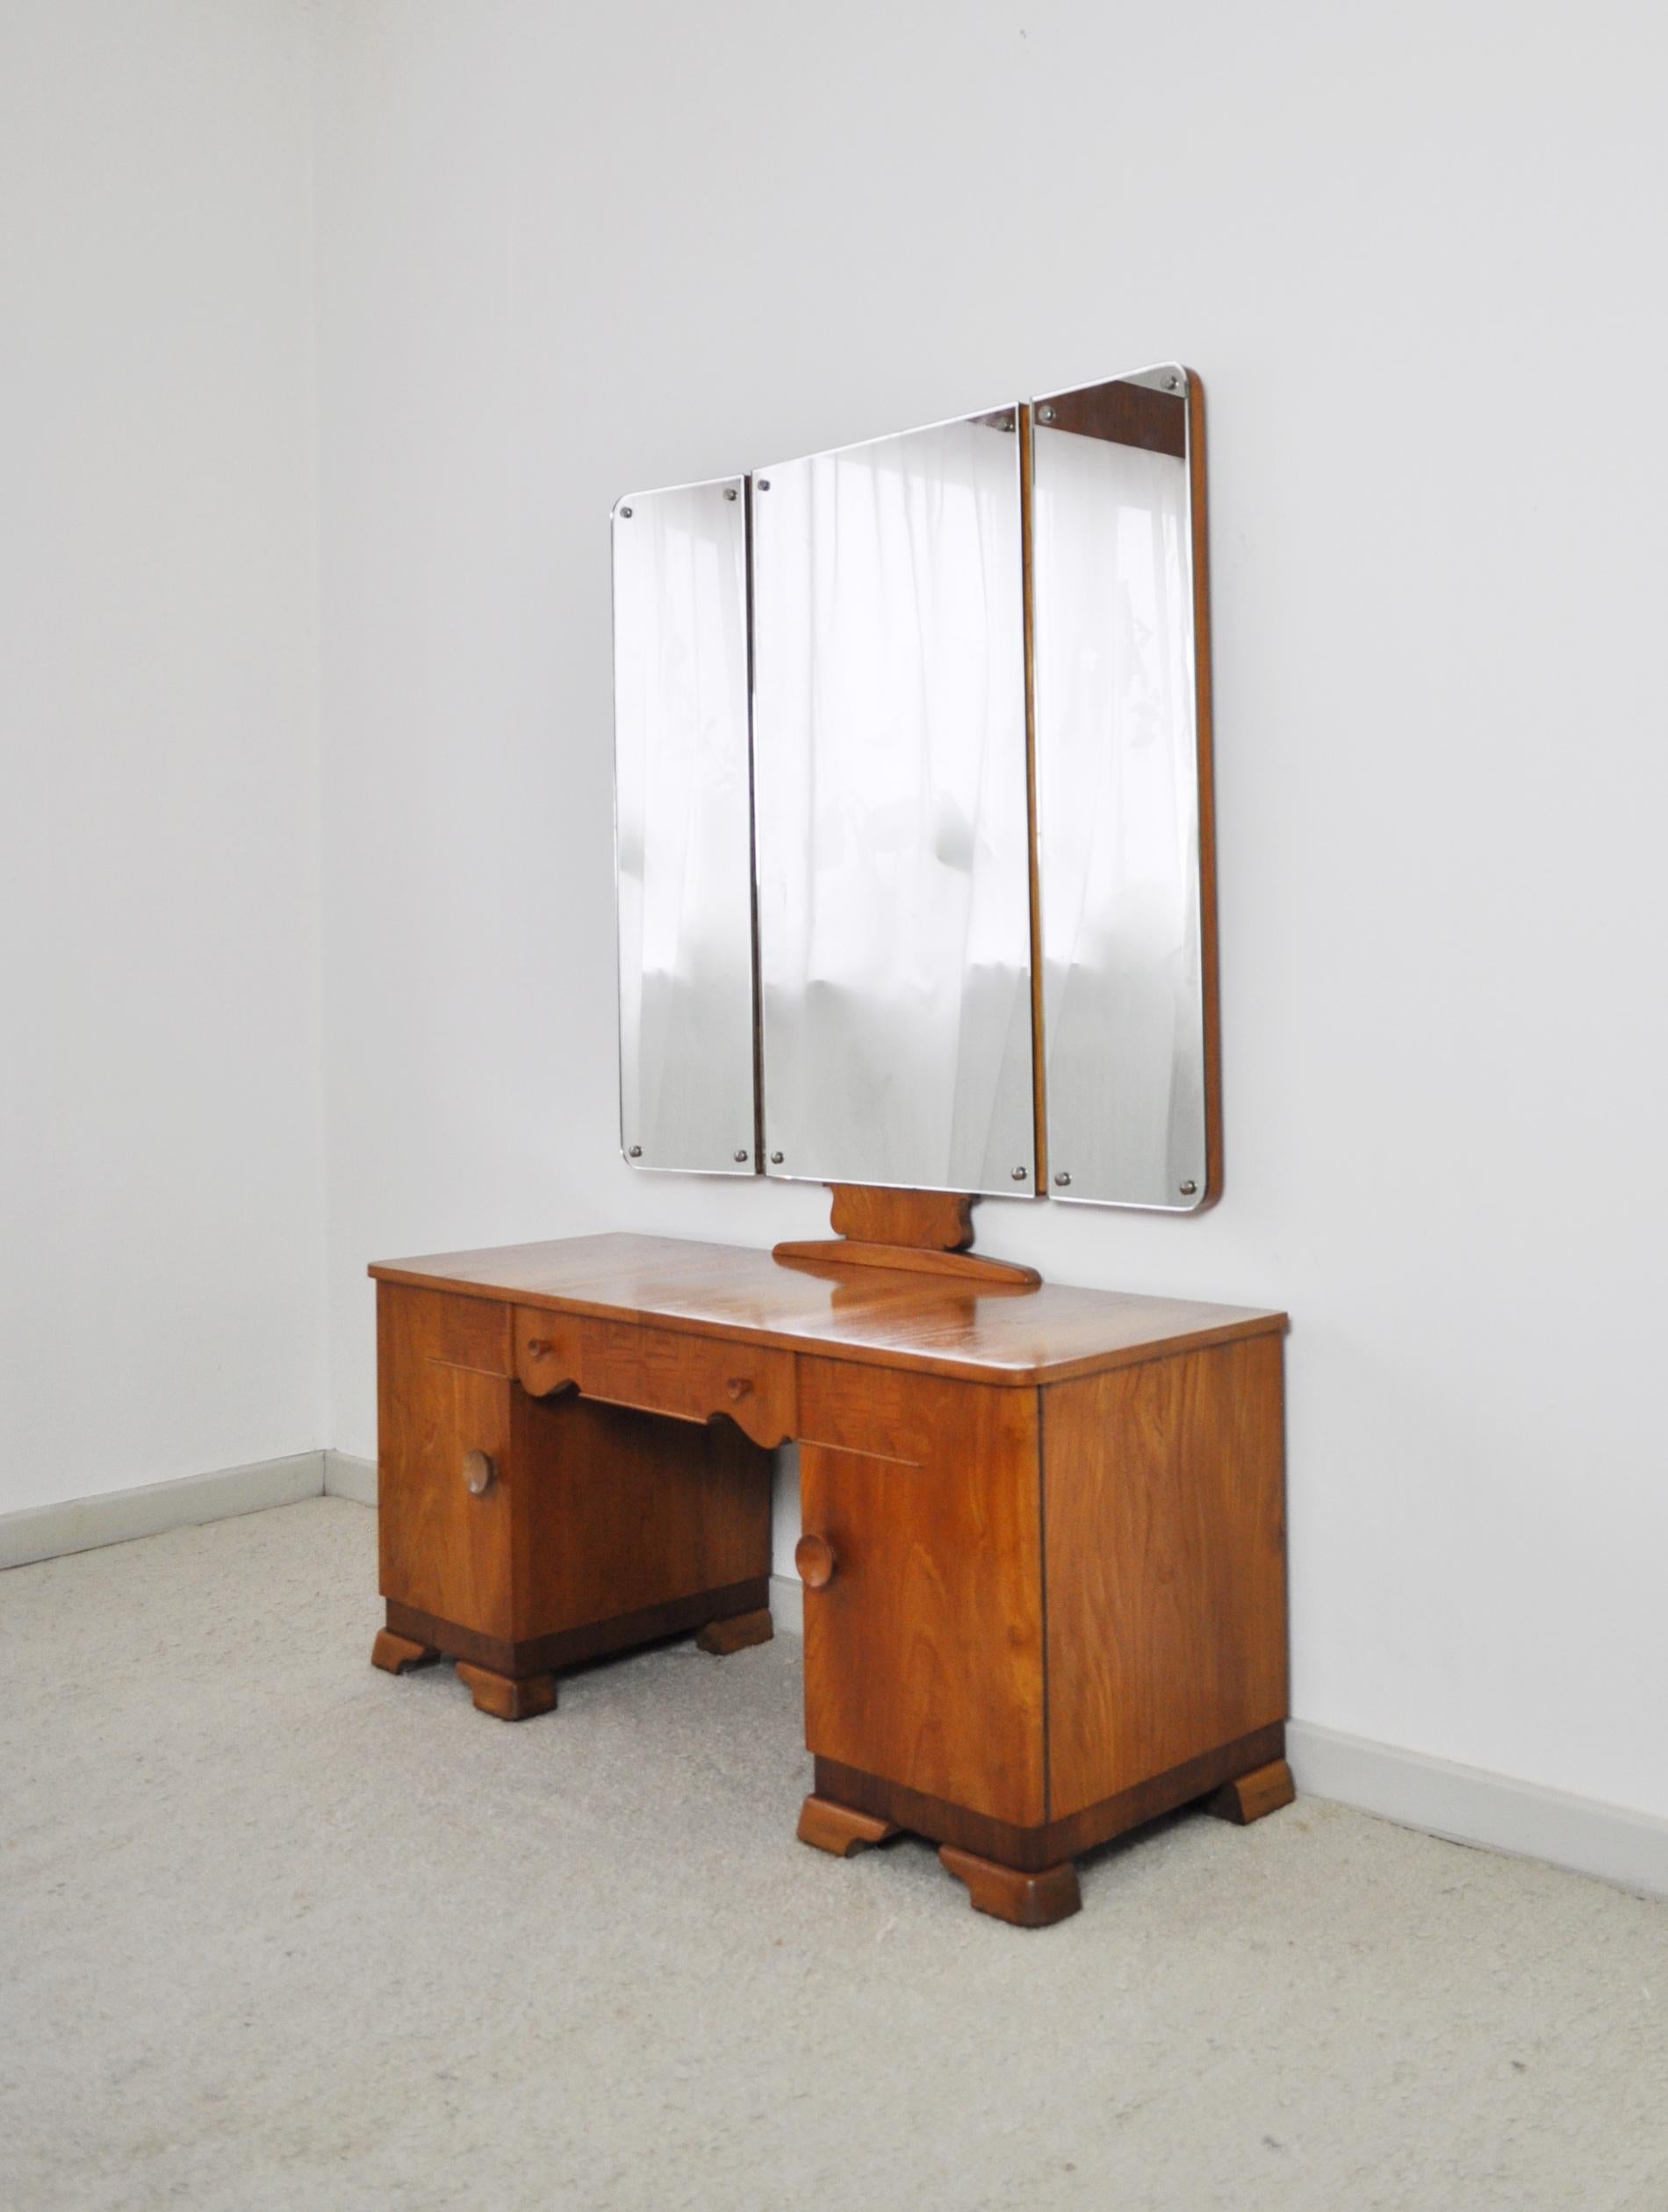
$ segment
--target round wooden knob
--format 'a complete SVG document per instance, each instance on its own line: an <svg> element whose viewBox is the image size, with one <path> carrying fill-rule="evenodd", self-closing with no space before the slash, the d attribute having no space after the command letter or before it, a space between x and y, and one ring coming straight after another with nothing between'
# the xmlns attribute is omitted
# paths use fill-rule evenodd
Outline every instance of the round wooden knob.
<svg viewBox="0 0 1668 2212"><path fill-rule="evenodd" d="M753 1386L751 1381L746 1378L730 1378L726 1384L728 1395L732 1401L739 1401L751 1392Z"/></svg>
<svg viewBox="0 0 1668 2212"><path fill-rule="evenodd" d="M795 1566L803 1585L809 1590L822 1590L832 1580L836 1566L835 1555L828 1540L821 1535L805 1534L800 1540L795 1549Z"/></svg>
<svg viewBox="0 0 1668 2212"><path fill-rule="evenodd" d="M464 1454L463 1462L463 1474L467 1489L472 1495L480 1496L486 1492L494 1482L497 1471L492 1456L480 1450L471 1450Z"/></svg>

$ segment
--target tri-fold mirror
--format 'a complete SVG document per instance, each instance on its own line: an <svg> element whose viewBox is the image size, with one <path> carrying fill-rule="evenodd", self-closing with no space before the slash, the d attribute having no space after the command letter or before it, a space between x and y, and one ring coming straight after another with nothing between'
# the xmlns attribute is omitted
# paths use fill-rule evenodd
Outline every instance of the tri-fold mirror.
<svg viewBox="0 0 1668 2212"><path fill-rule="evenodd" d="M1202 390L1195 375L1173 364L708 483L626 495L613 521L622 1149L641 1167L1197 1210L1220 1188Z"/></svg>

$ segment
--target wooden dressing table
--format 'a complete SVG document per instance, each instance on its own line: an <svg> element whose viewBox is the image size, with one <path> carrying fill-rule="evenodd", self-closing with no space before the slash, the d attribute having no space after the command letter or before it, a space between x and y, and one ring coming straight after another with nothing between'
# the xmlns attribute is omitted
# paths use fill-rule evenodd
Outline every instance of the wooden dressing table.
<svg viewBox="0 0 1668 2212"><path fill-rule="evenodd" d="M1078 1909L1077 1854L1194 1799L1241 1822L1289 1801L1281 1314L1058 1287L955 1250L912 1257L870 1242L762 1252L633 1235L606 1235L378 1264L380 1560L387 1620L372 1655L392 1672L448 1655L483 1711L512 1720L550 1710L564 1666L682 1631L722 1654L770 1636L770 1447L801 1444L807 1735L816 1770L799 1835L840 1856L905 1829L932 1838L978 1907L1024 1926L1045 1925Z"/></svg>

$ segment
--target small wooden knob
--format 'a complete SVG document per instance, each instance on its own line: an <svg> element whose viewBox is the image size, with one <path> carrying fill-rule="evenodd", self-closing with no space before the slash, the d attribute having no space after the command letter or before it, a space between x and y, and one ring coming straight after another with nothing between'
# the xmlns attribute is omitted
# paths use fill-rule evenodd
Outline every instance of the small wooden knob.
<svg viewBox="0 0 1668 2212"><path fill-rule="evenodd" d="M751 1381L746 1378L730 1378L726 1384L728 1395L732 1401L738 1401L749 1395L753 1388Z"/></svg>
<svg viewBox="0 0 1668 2212"><path fill-rule="evenodd" d="M816 1591L826 1587L834 1576L836 1562L832 1548L824 1537L816 1534L805 1534L800 1539L795 1550L795 1567L805 1589Z"/></svg>
<svg viewBox="0 0 1668 2212"><path fill-rule="evenodd" d="M532 1339L527 1341L525 1348L528 1355L536 1359L541 1359L549 1355L553 1350L553 1345L550 1339Z"/></svg>
<svg viewBox="0 0 1668 2212"><path fill-rule="evenodd" d="M470 1493L478 1497L485 1493L494 1483L497 1472L494 1462L490 1455L481 1450L471 1450L464 1454L463 1462L464 1480Z"/></svg>

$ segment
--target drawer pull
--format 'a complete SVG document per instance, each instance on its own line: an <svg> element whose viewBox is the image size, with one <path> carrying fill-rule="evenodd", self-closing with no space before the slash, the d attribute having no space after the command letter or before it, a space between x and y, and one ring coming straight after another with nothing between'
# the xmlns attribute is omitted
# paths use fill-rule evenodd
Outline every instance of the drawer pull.
<svg viewBox="0 0 1668 2212"><path fill-rule="evenodd" d="M471 1494L478 1497L483 1495L492 1486L497 1471L492 1457L481 1450L471 1450L463 1456L463 1473L465 1485Z"/></svg>
<svg viewBox="0 0 1668 2212"><path fill-rule="evenodd" d="M803 1584L807 1590L820 1591L828 1585L835 1573L836 1561L832 1548L824 1537L808 1533L800 1539L795 1550L795 1566Z"/></svg>
<svg viewBox="0 0 1668 2212"><path fill-rule="evenodd" d="M727 1393L731 1400L737 1402L752 1393L753 1385L749 1378L730 1378L726 1384Z"/></svg>
<svg viewBox="0 0 1668 2212"><path fill-rule="evenodd" d="M554 1347L550 1340L543 1339L533 1339L527 1341L525 1348L529 1356L538 1359L545 1358L553 1352Z"/></svg>

